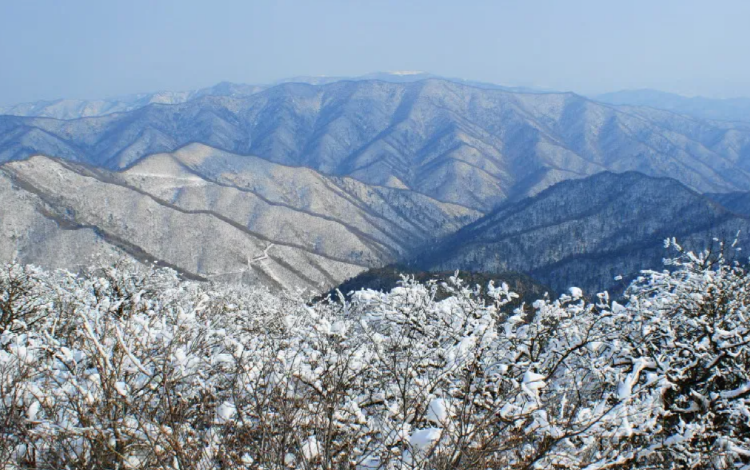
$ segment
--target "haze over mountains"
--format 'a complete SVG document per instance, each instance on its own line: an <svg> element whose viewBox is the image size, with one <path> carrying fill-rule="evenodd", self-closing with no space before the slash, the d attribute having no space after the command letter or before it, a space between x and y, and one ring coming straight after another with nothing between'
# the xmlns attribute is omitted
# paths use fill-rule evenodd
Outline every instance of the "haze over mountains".
<svg viewBox="0 0 750 470"><path fill-rule="evenodd" d="M436 78L417 72L344 80L333 78L300 78L273 86L221 85L195 92L145 95L108 102L69 102L19 108L13 112L65 118L0 115L0 180L3 259L13 258L54 267L78 266L99 254L126 253L141 260L156 260L194 278L262 283L281 290L302 287L322 291L366 269L410 259L442 238L458 232L420 261L425 269L525 272L560 291L573 282L590 289L613 287L605 282L616 274L631 276L640 269L659 267L663 237L684 236L690 243L747 228L740 196L750 190L750 123L703 119L645 106L614 106L569 93L533 93L486 84ZM697 193L711 193L711 201Z"/></svg>
<svg viewBox="0 0 750 470"><path fill-rule="evenodd" d="M247 85L222 82L212 87L184 92L167 91L136 94L106 99L91 100L79 99L64 99L41 101L4 106L0 106L0 115L10 115L32 117L43 117L66 120L132 111L151 104L179 104L203 96L246 96L257 92L267 87L260 85Z"/></svg>
<svg viewBox="0 0 750 470"><path fill-rule="evenodd" d="M489 83L457 78L445 78L431 73L416 71L405 71L401 72L378 72L352 77L308 76L297 76L279 80L271 84L262 84L254 85L223 82L211 87L187 91L165 91L150 93L143 93L105 99L61 99L32 102L0 106L0 115L12 115L30 117L46 117L58 119L75 119L85 117L100 116L113 113L131 111L152 104L178 104L204 96L248 96L275 85L286 83L304 83L314 85L321 85L344 81L357 81L376 80L397 83L407 83L429 79L443 79L476 87L519 92L530 92L545 91L527 87L511 87Z"/></svg>
<svg viewBox="0 0 750 470"><path fill-rule="evenodd" d="M225 82L209 87L186 91L165 91L135 94L103 99L61 99L12 104L0 107L0 115L12 115L30 117L46 117L58 119L75 119L131 111L152 104L179 104L204 96L248 96L276 85L290 83L304 83L314 85L324 85L342 81L365 81L374 80L395 83L410 83L430 79L438 79L475 87L521 93L555 93L555 90L535 87L510 86L452 77L446 77L422 71L402 71L398 72L378 72L357 76L297 76L278 80L269 84L244 84ZM750 98L741 97L720 99L697 96L690 97L651 89L635 89L610 92L589 96L595 101L625 107L633 106L654 108L692 116L701 119L750 122Z"/></svg>
<svg viewBox="0 0 750 470"><path fill-rule="evenodd" d="M707 119L750 122L750 98L743 98L716 99L701 97L688 97L654 90L644 89L642 90L627 90L597 95L593 99L607 103L626 106L645 106L688 115L701 119Z"/></svg>

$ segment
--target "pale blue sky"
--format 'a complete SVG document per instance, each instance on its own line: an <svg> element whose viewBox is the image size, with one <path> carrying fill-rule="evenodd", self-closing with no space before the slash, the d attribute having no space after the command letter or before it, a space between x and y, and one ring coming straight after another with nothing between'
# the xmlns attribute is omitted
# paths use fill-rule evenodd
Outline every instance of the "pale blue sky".
<svg viewBox="0 0 750 470"><path fill-rule="evenodd" d="M558 0L489 1L407 0L249 0L245 1L151 0L0 0L0 103L5 104L41 99L69 98L95 98L146 91L193 89L226 80L244 83L262 83L294 75L358 75L373 71L422 70L444 75L506 84L536 86L590 93L645 87L706 96L750 96L750 27L750 1L744 0Z"/></svg>

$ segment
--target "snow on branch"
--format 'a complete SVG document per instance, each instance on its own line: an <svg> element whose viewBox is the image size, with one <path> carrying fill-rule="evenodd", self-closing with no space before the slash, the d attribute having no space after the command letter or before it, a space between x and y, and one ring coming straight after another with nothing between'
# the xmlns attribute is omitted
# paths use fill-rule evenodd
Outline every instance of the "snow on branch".
<svg viewBox="0 0 750 470"><path fill-rule="evenodd" d="M674 239L666 244L678 252L668 263L672 270L644 272L628 289L619 304L602 293L593 303L576 287L556 300L542 299L511 311L507 305L516 295L505 286L489 285L483 292L452 277L445 286L406 279L388 294L363 289L342 304L272 294L262 289L240 289L182 281L170 270L149 269L124 261L79 275L8 264L0 270L0 463L2 469L224 469L352 469L750 468L750 285L745 267L714 253L685 253Z"/></svg>

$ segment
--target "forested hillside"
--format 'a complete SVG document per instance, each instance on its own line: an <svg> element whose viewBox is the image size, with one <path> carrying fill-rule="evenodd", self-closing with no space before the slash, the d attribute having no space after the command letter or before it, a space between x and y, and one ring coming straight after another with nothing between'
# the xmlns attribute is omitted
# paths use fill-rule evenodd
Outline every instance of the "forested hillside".
<svg viewBox="0 0 750 470"><path fill-rule="evenodd" d="M744 215L731 211L705 196L694 192L674 179L649 177L635 172L619 173L604 172L587 178L562 182L531 198L503 205L493 212L460 230L440 243L431 245L410 264L415 267L434 271L463 270L497 274L510 271L521 271L560 292L574 285L593 291L609 290L613 294L620 294L642 269L658 265L663 257L663 240L676 235L689 248L698 251L717 246L717 241L737 241L740 247L747 247L750 234L750 220Z"/></svg>

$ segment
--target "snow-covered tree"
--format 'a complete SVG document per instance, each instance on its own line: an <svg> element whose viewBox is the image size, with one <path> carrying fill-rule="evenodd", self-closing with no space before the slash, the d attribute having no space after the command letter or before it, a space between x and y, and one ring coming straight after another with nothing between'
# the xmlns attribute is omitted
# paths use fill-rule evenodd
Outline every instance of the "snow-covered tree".
<svg viewBox="0 0 750 470"><path fill-rule="evenodd" d="M221 469L356 469L693 468L750 468L750 453L748 277L744 267L715 254L685 253L672 241L678 252L667 270L644 272L618 304L602 293L589 299L576 287L557 299L542 299L514 310L507 305L516 296L504 285L480 290L453 278L444 284L421 284L407 278L392 292L358 291L348 300L309 303L297 296L187 282L172 271L145 267L124 261L76 275L8 264L0 273L0 460L6 469Z"/></svg>

